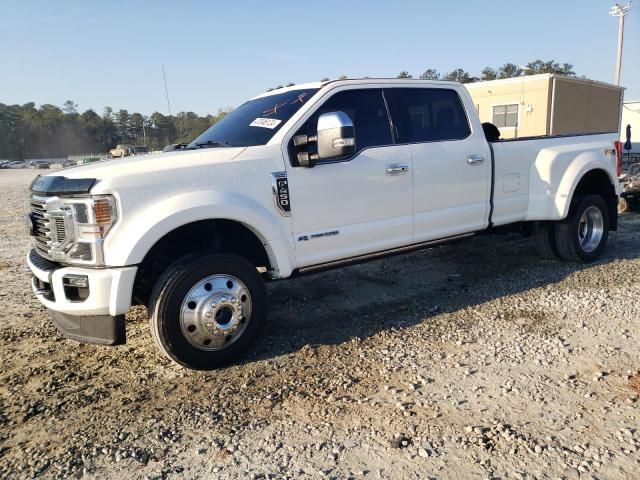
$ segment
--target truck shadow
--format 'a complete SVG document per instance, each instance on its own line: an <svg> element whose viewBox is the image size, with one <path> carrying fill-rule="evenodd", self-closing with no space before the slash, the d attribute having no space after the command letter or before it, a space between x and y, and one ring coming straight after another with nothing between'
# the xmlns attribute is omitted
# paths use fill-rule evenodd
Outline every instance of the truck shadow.
<svg viewBox="0 0 640 480"><path fill-rule="evenodd" d="M611 262L640 258L640 215L633 214L622 217L619 232L611 234L607 248L599 261L588 265L572 264L540 259L534 251L532 241L515 234L504 236L481 236L456 244L289 280L269 285L270 311L268 324L262 337L240 363L271 358L292 353L307 345L329 345L342 343L354 338L367 338L381 331L414 326L444 312L454 312L499 298L557 283L576 272L598 268Z"/></svg>

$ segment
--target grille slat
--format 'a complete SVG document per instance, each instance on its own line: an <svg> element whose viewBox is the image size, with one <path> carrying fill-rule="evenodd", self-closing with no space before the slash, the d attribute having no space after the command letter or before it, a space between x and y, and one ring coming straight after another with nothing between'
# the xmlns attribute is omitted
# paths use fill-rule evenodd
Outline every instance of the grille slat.
<svg viewBox="0 0 640 480"><path fill-rule="evenodd" d="M45 258L40 256L37 252L31 250L29 256L34 265L41 269L47 271L54 270L60 266L56 263L50 261Z"/></svg>
<svg viewBox="0 0 640 480"><path fill-rule="evenodd" d="M45 202L32 198L30 203L33 222L33 231L36 249L40 251L41 254L47 255L52 243L51 238L50 220L45 217L46 211L46 206Z"/></svg>
<svg viewBox="0 0 640 480"><path fill-rule="evenodd" d="M55 226L57 238L58 243L63 243L66 238L66 233L64 221L62 218L55 218Z"/></svg>

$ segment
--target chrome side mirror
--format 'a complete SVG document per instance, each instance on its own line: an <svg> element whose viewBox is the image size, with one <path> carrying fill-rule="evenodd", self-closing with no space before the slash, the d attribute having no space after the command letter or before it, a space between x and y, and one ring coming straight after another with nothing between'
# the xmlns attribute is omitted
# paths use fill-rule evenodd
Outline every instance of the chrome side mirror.
<svg viewBox="0 0 640 480"><path fill-rule="evenodd" d="M317 126L317 148L318 160L327 160L349 156L354 154L356 150L355 134L353 122L345 112L339 111L322 114L319 116Z"/></svg>

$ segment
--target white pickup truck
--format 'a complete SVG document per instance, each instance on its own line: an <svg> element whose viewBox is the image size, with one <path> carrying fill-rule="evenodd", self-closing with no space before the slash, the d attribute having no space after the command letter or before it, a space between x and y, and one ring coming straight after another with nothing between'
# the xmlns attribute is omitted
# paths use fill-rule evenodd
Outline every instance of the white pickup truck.
<svg viewBox="0 0 640 480"><path fill-rule="evenodd" d="M506 228L529 232L541 256L579 262L594 261L604 248L610 230L616 230L619 156L614 148L618 133L498 141L496 128L480 122L469 94L461 84L440 81L365 79L306 84L272 91L245 102L182 151L112 160L35 178L31 186L31 211L26 219L35 245L26 259L33 274L33 289L63 335L81 341L114 345L125 342L124 314L135 304L148 305L152 337L160 350L173 361L193 369L212 369L235 359L255 340L267 320L266 282L415 249Z"/></svg>

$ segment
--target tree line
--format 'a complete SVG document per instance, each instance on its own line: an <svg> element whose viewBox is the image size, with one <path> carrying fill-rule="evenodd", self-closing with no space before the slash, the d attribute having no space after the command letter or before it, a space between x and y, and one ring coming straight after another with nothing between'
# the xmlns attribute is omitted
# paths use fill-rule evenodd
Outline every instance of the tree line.
<svg viewBox="0 0 640 480"><path fill-rule="evenodd" d="M107 152L118 144L147 145L150 150L158 150L171 143L188 143L225 116L231 109L220 110L215 114L200 116L192 112L181 112L176 115L164 115L157 111L147 117L139 113L130 113L125 109L115 110L107 106L100 115L90 108L79 114L76 103L68 99L61 107L47 103L37 108L33 102L22 105L8 105L0 103L0 159L18 159L66 157L71 154ZM507 78L544 73L551 73L574 76L573 65L566 63L561 64L554 61L535 60L523 66L507 63L497 68L485 67L477 77L459 67L445 74L431 68L418 75L420 79L457 81L463 83ZM408 71L401 71L396 78L414 78ZM347 79L345 74L338 79ZM284 87L279 85L272 90ZM322 81L330 80L325 77ZM284 86L295 85L291 83Z"/></svg>
<svg viewBox="0 0 640 480"><path fill-rule="evenodd" d="M499 67L495 68L488 66L481 71L479 76L475 76L461 68L455 69L450 72L442 74L434 69L426 69L418 78L422 79L433 80L454 81L462 83L471 83L479 81L485 81L548 73L565 75L566 76L575 76L572 64L566 63L561 64L553 60L547 61L539 60L535 60L523 66L519 66L512 63L507 63ZM401 71L396 78L413 78L413 76L407 71Z"/></svg>
<svg viewBox="0 0 640 480"><path fill-rule="evenodd" d="M77 104L68 99L61 107L50 104L43 104L39 108L32 102L21 105L8 105L0 103L0 159L58 158L72 154L91 153L105 153L119 144L147 145L150 150L158 150L171 143L188 143L208 128L225 116L228 110L220 110L215 114L200 116L192 112L181 112L175 115L164 115L157 111L147 117L139 113L130 113L125 109L115 110L107 106L100 115L91 109L78 113Z"/></svg>
<svg viewBox="0 0 640 480"><path fill-rule="evenodd" d="M512 63L507 63L499 67L495 68L488 66L481 71L479 76L475 76L462 68L458 68L446 73L442 73L432 68L427 69L416 78L422 79L433 80L454 81L462 83L471 83L481 81L485 81L548 73L558 74L568 76L576 76L572 64L566 63L560 64L554 60L544 61L539 59L530 62L523 66L519 66ZM411 79L415 77L404 69L395 77L403 79ZM289 83L285 85L280 85L267 89L270 91L295 85L293 83ZM341 75L336 79L341 80L349 78L347 75ZM324 77L319 81L324 82L332 80L328 77Z"/></svg>

